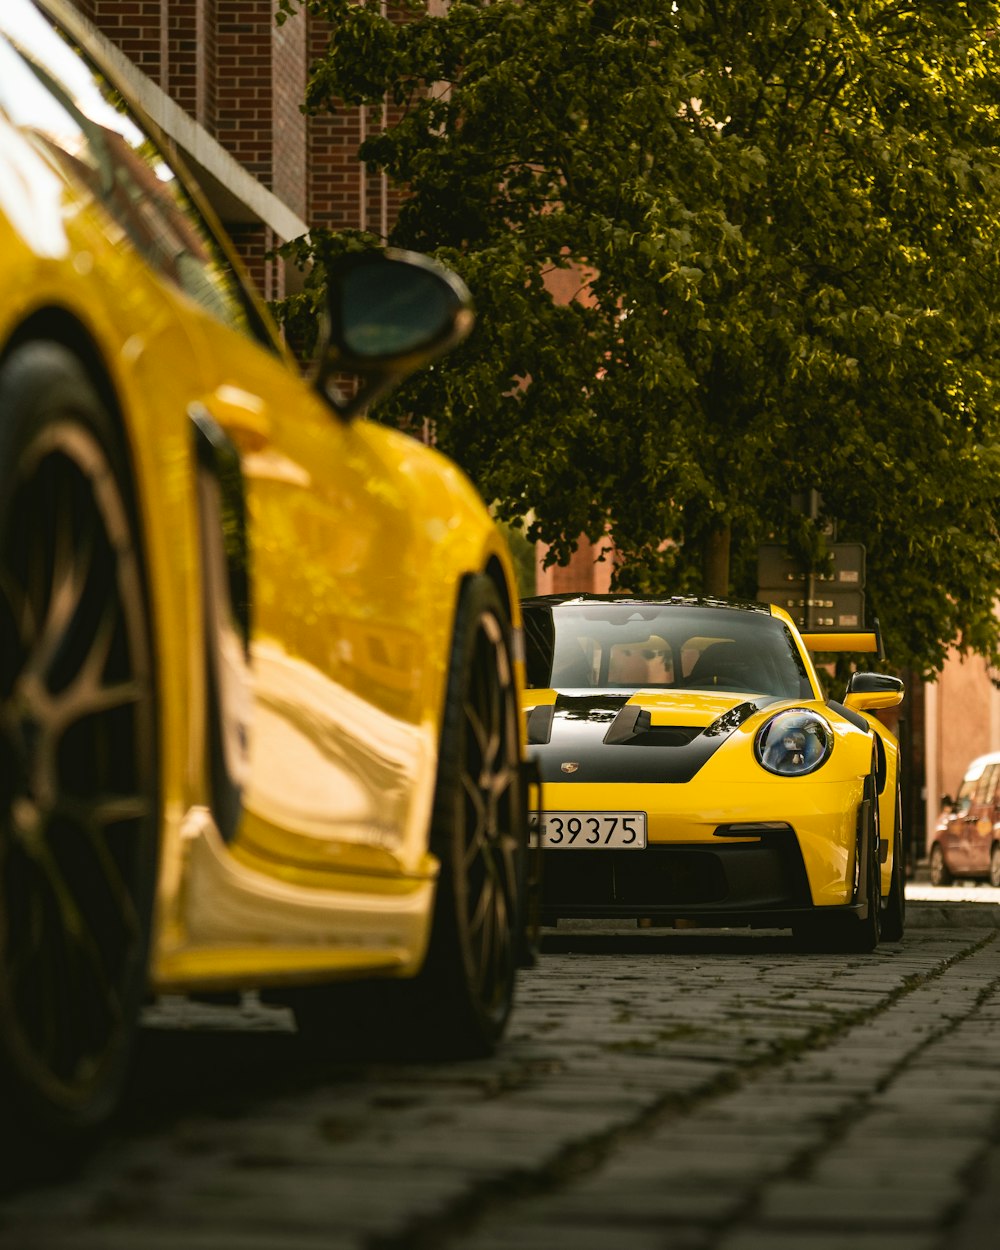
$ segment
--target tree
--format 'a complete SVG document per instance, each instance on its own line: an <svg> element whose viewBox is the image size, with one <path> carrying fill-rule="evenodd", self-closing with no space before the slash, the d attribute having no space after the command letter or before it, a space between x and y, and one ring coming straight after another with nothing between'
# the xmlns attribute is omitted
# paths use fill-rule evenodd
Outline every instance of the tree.
<svg viewBox="0 0 1000 1250"><path fill-rule="evenodd" d="M614 539L617 584L636 590L755 594L756 547L771 534L823 559L825 520L837 518L840 539L866 543L869 599L879 614L896 664L938 669L951 642L997 657L1000 635L994 605L1000 591L996 350L1000 325L999 3L957 0L945 5L882 0L453 0L441 17L412 4L404 21L388 20L374 0L309 0L308 7L331 22L329 51L311 72L306 107L316 111L391 98L401 119L366 142L360 155L409 190L390 241L434 253L458 268L476 294L479 328L457 353L409 386L389 415L434 414L437 443L461 463L504 518L567 559L577 534ZM816 521L794 512L791 496L819 489L827 512ZM578 281L576 298L554 299L555 281ZM322 256L345 241L318 238L310 244Z"/></svg>

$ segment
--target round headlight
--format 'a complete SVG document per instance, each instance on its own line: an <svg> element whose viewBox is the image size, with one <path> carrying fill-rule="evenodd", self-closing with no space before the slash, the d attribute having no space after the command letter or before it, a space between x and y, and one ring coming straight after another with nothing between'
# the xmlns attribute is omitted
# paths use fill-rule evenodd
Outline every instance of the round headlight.
<svg viewBox="0 0 1000 1250"><path fill-rule="evenodd" d="M829 724L815 712L805 709L793 709L776 714L758 731L754 745L757 760L767 771L784 776L801 776L815 771L828 759L833 747L833 735Z"/></svg>

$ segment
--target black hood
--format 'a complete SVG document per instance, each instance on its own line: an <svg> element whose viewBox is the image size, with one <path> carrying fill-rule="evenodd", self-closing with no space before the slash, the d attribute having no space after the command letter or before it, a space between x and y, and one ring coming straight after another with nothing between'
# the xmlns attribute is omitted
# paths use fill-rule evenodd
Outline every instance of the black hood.
<svg viewBox="0 0 1000 1250"><path fill-rule="evenodd" d="M762 707L780 700L770 695L737 704L708 725L652 726L649 712L637 703L629 703L631 693L589 692L585 694L557 694L554 704L539 705L528 712L528 750L538 764L543 782L635 782L682 783L690 781L736 728ZM564 764L576 764L576 769L565 771Z"/></svg>

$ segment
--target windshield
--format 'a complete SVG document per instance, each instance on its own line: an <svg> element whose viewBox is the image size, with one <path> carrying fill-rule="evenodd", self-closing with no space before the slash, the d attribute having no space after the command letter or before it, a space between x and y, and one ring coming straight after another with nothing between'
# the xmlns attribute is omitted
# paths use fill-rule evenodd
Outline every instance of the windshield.
<svg viewBox="0 0 1000 1250"><path fill-rule="evenodd" d="M524 603L524 620L527 649L528 685L537 688L560 688L720 690L812 699L816 697L804 661L786 624L764 612L687 605L620 603L567 604L533 603Z"/></svg>

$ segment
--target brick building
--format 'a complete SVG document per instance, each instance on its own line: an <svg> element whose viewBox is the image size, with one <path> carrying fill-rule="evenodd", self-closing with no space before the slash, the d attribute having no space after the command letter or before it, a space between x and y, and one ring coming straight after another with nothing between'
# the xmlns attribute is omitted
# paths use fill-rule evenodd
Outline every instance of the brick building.
<svg viewBox="0 0 1000 1250"><path fill-rule="evenodd" d="M302 114L308 65L324 51L329 33L327 25L303 11L280 26L275 22L275 0L68 0L98 31L134 96L171 138L199 179L266 299L280 298L295 279L267 255L274 246L305 233L309 225L365 229L384 237L399 203L383 178L369 174L354 155L368 128L382 124L383 109L352 109L312 119Z"/></svg>

